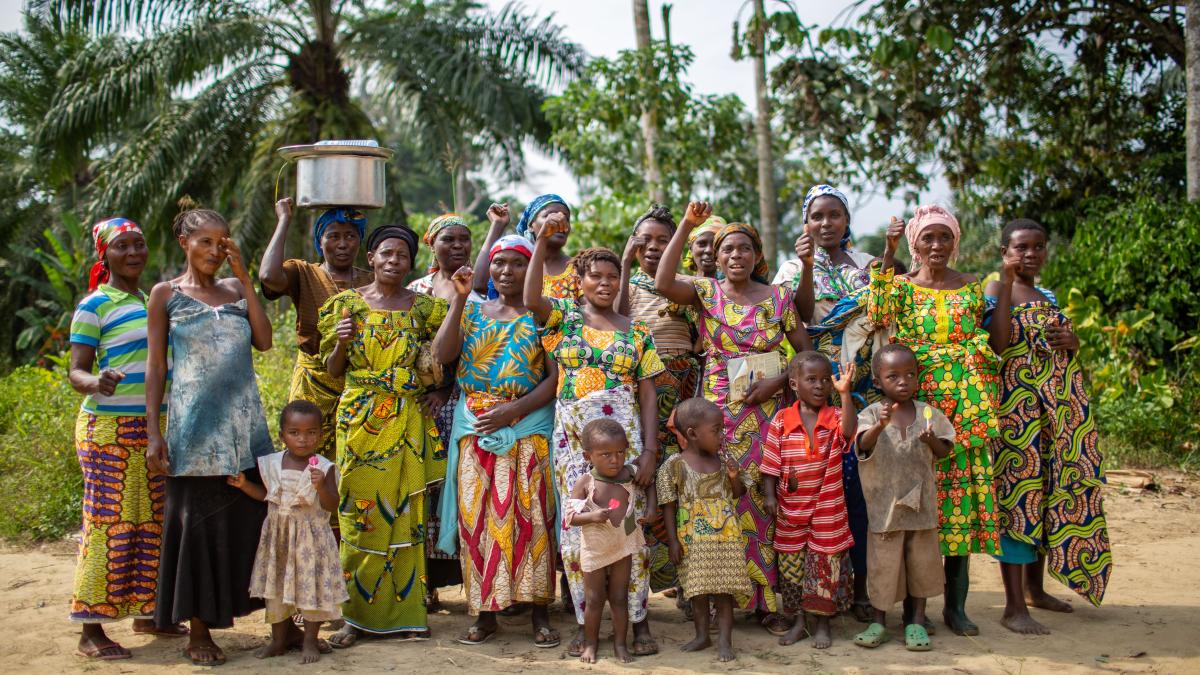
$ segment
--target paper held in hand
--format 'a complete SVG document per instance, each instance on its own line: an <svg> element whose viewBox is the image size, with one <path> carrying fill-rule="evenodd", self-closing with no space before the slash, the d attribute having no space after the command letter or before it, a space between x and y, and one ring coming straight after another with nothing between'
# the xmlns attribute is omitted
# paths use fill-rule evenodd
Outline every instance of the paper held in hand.
<svg viewBox="0 0 1200 675"><path fill-rule="evenodd" d="M782 355L777 352L769 352L728 360L727 365L727 370L730 383L729 388L729 396L732 401L740 401L744 400L752 384L757 381L778 376L783 373L784 364Z"/></svg>

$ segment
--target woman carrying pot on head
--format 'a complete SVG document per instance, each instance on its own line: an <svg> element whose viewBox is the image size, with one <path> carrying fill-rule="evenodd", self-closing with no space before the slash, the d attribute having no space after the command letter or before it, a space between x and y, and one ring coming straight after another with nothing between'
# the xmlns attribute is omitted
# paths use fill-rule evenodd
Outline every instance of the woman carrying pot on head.
<svg viewBox="0 0 1200 675"><path fill-rule="evenodd" d="M288 396L289 400L303 399L314 403L321 409L323 417L321 454L328 459L335 460L335 414L344 379L329 374L319 356L320 336L317 326L319 310L329 298L342 291L371 283L371 272L354 266L368 222L364 213L350 208L334 208L324 211L315 219L312 235L314 249L323 262L315 263L300 259L284 259L284 250L293 215L293 200L287 197L276 202L277 226L261 260L258 278L265 298L272 300L286 296L290 298L296 309L297 356Z"/></svg>
<svg viewBox="0 0 1200 675"><path fill-rule="evenodd" d="M767 283L768 270L758 232L749 224L729 223L714 236L714 246L720 280L700 277L679 277L675 271L689 233L711 216L711 206L703 202L692 202L660 261L655 281L658 292L674 303L700 306L701 318L699 329L706 357L703 385L704 396L724 409L726 448L760 487L748 491L738 502L737 510L747 534L746 565L753 584L753 596L737 599L742 606L753 611L766 629L776 635L784 635L792 625L783 614L775 592L777 567L773 548L774 518L766 511L760 480L763 432L785 398L786 373L754 381L740 400L731 395L730 362L754 355L777 353L781 366L787 343L797 350L812 349L803 323L798 320L791 289Z"/></svg>
<svg viewBox="0 0 1200 675"><path fill-rule="evenodd" d="M339 514L341 525L341 559L351 599L342 607L346 625L329 640L335 648L351 647L365 633L420 639L428 637L425 544L426 489L429 484L445 478L445 461L433 460L440 445L433 422L420 405L426 386L418 367L418 354L428 345L447 314L446 301L409 290L403 285L417 251L417 235L406 226L388 225L373 230L367 240L368 262L374 272L374 282L335 295L322 307L318 324L322 336L320 352L330 373L347 379L337 412L337 461L341 479L339 486Z"/></svg>
<svg viewBox="0 0 1200 675"><path fill-rule="evenodd" d="M143 234L136 222L117 217L94 224L92 234L98 258L90 273L89 294L78 303L71 324L69 381L74 389L85 396L76 421L76 450L83 476L83 525L69 618L83 625L77 652L92 659L111 660L131 658L131 652L105 635L103 624L133 617L132 631L174 637L187 636L187 629L177 623L158 630L153 621L163 518L164 478L148 471L145 386L147 347L147 297L138 286L149 255ZM99 373L92 372L98 361Z"/></svg>

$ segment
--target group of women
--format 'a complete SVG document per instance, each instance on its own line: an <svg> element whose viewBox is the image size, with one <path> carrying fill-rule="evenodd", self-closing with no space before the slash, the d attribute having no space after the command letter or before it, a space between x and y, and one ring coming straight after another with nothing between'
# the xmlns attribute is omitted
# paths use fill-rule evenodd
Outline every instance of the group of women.
<svg viewBox="0 0 1200 675"><path fill-rule="evenodd" d="M1029 220L1004 229L1002 277L988 286L951 268L959 241L958 220L941 206L920 206L908 223L892 220L882 261L852 248L848 198L825 184L807 193L796 254L771 281L758 232L746 223L726 223L695 202L678 225L667 208L653 207L635 222L623 256L599 247L567 254L572 211L557 195L541 195L527 206L511 235L507 205L489 208L490 229L471 269L471 235L463 219L450 213L431 221L423 238L403 225L381 225L367 234L363 213L335 208L316 218L312 241L322 263L284 258L292 213L289 199L277 204L279 223L259 266L259 283L266 298L289 297L296 308L298 350L289 397L313 401L325 414L324 454L339 465L339 507L334 519L349 599L331 646L347 648L367 634L425 639L438 588L462 583L473 623L457 638L468 645L484 642L498 630L497 614L531 610L532 643L542 648L561 644L548 615L560 569L566 584L561 598L583 626L583 593L578 528L561 528L559 511L576 478L588 470L579 432L594 417L611 417L625 426L638 485L649 486L661 461L678 450L669 417L679 400L699 394L723 408L726 449L758 486L763 429L790 398L784 375L762 378L734 396L728 364L741 357L816 348L840 369L851 369L861 404L878 399L869 374L870 353L889 339L911 346L922 366L921 399L945 412L957 431L956 451L937 465L940 533L946 576L946 623L958 634L978 631L965 613L969 553L1000 554L1008 596L1004 625L1026 633L1045 630L1028 615L1026 599L1043 608L1070 609L1041 588L1044 569L1098 605L1108 581L1110 558L1100 499L1100 459L1075 352L1079 345L1052 294L1032 283L1045 258L1046 230ZM125 659L130 652L104 635L103 622L134 617L134 630L189 638L188 654L196 663L220 663L225 657L208 633L262 606L246 592L264 507L225 482L239 472L258 482L254 459L272 451L251 362L251 350L271 348L271 327L225 221L214 211L190 208L176 219L173 230L188 259L185 273L145 294L139 288L148 250L138 225L116 217L93 227L98 259L72 325L71 383L86 396L77 425L77 449L85 481L83 540L70 617L83 623L80 654ZM779 601L772 521L756 488L738 502L752 592L738 601L774 634L789 630ZM634 561L628 606L635 633L634 656L658 650L647 619L648 593L677 586L653 503L641 504L648 542ZM852 452L843 461L847 503L856 540L865 542L866 516ZM433 250L427 274L406 285L422 243ZM894 254L905 237L917 269L897 274ZM855 584L855 614L868 619L865 585ZM865 579L865 549L852 555L855 577ZM369 271L354 267L364 240ZM577 654L583 641L578 630L567 651ZM234 277L216 276L227 259Z"/></svg>

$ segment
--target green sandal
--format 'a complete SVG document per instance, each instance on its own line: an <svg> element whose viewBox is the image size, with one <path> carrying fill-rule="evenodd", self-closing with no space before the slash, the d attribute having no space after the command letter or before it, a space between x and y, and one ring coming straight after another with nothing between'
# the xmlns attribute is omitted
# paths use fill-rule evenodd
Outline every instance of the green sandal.
<svg viewBox="0 0 1200 675"><path fill-rule="evenodd" d="M930 651L932 647L931 641L925 628L919 624L910 624L905 627L905 637L906 649L909 651L919 652Z"/></svg>
<svg viewBox="0 0 1200 675"><path fill-rule="evenodd" d="M877 623L871 623L867 629L855 636L854 643L865 648L876 648L889 640L890 636L883 624Z"/></svg>

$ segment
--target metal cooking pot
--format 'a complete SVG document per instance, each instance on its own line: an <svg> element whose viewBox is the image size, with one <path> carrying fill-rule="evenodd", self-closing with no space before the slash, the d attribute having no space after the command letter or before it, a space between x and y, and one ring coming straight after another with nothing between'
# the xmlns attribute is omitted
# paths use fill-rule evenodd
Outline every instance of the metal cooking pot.
<svg viewBox="0 0 1200 675"><path fill-rule="evenodd" d="M360 141L327 141L312 145L299 145L283 147L278 152L286 159L295 161L297 165L296 202L299 207L316 208L343 206L364 209L382 208L386 204L385 187L385 166L394 154L392 150Z"/></svg>

